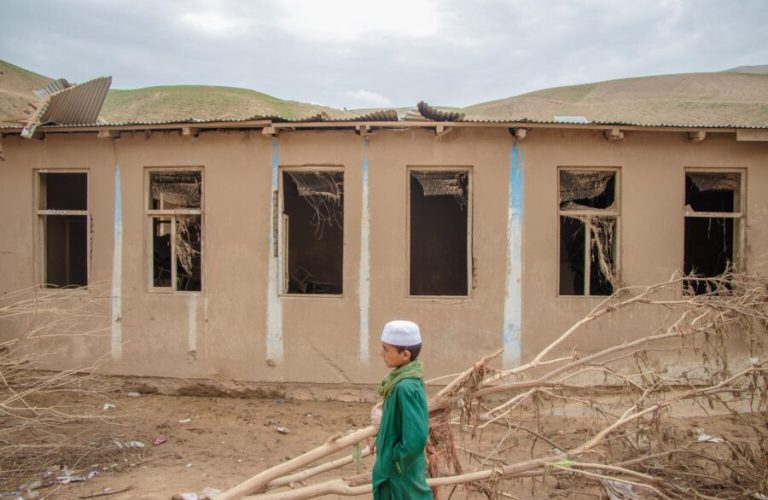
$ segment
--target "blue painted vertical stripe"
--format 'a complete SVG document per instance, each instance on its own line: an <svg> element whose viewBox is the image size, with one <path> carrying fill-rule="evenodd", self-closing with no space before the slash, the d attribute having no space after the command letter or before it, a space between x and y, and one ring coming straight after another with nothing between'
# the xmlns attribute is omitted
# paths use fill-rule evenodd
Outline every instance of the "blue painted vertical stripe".
<svg viewBox="0 0 768 500"><path fill-rule="evenodd" d="M119 165L115 165L114 190L114 228L113 247L112 282L111 347L111 356L113 360L120 360L122 357L122 330L121 326L122 322L121 301L122 277L122 241L123 237L122 216L121 175Z"/></svg>
<svg viewBox="0 0 768 500"><path fill-rule="evenodd" d="M504 310L503 345L504 350L503 361L505 369L520 365L521 355L521 347L522 257L522 242L524 191L524 161L522 153L516 141L511 145L509 160L508 212L507 231L506 282Z"/></svg>
<svg viewBox="0 0 768 500"><path fill-rule="evenodd" d="M275 234L281 235L280 226L280 214L275 212L277 208L274 202L274 197L279 188L279 161L278 140L276 136L272 140L271 187L269 202L270 224L268 256L269 279L266 293L267 301L266 350L267 359L280 362L283 358L282 310L280 298L280 282L279 278L282 271L282 248L278 248L278 258L274 257ZM271 227L277 223L277 228Z"/></svg>
<svg viewBox="0 0 768 500"><path fill-rule="evenodd" d="M368 155L368 137L363 137L362 189L361 234L359 277L359 289L358 293L360 313L359 352L360 361L364 363L369 362L369 316L370 294L370 263L369 242L370 226L368 174L369 170Z"/></svg>

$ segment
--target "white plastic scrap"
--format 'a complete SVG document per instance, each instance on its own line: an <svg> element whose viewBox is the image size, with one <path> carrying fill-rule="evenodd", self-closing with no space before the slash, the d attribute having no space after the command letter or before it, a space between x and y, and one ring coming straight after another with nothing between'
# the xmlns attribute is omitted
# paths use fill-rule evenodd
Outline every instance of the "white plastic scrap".
<svg viewBox="0 0 768 500"><path fill-rule="evenodd" d="M134 440L132 441L123 442L117 439L113 438L113 442L117 448L121 450L126 449L141 449L145 447L145 444L141 441Z"/></svg>
<svg viewBox="0 0 768 500"><path fill-rule="evenodd" d="M619 481L609 480L600 480L610 500L639 500L640 497L636 494L631 484Z"/></svg>
<svg viewBox="0 0 768 500"><path fill-rule="evenodd" d="M126 396L131 397L140 397L140 393L136 392L128 392L126 395Z"/></svg>
<svg viewBox="0 0 768 500"><path fill-rule="evenodd" d="M177 422L182 423L187 423L191 422L192 419L190 418L184 418L186 419L181 419Z"/></svg>
<svg viewBox="0 0 768 500"><path fill-rule="evenodd" d="M719 443L725 442L724 441L724 439L718 436L708 435L706 434L702 434L698 436L698 442Z"/></svg>
<svg viewBox="0 0 768 500"><path fill-rule="evenodd" d="M288 428L280 426L276 426L275 429L278 433L284 434L288 434L290 432Z"/></svg>
<svg viewBox="0 0 768 500"><path fill-rule="evenodd" d="M103 407L103 411L107 411L116 407L116 405L111 403L105 403Z"/></svg>

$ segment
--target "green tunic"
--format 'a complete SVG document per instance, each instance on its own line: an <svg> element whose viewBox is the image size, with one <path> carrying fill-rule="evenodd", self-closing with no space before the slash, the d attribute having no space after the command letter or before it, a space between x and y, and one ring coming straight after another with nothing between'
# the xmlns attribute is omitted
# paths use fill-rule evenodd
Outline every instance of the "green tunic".
<svg viewBox="0 0 768 500"><path fill-rule="evenodd" d="M425 446L428 438L429 424L428 409L424 384L420 378L406 378L397 383L391 393L384 401L382 416L376 442L376 460L372 475L373 496L375 500L433 499L432 493L426 482L426 469Z"/></svg>

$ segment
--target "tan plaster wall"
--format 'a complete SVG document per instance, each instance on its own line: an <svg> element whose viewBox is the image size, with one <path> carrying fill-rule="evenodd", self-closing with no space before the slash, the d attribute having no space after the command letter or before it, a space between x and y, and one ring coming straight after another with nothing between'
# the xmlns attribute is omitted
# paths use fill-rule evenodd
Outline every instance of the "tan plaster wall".
<svg viewBox="0 0 768 500"><path fill-rule="evenodd" d="M685 172L686 167L744 168L747 176L747 261L749 270L765 273L767 268L768 228L766 193L768 186L768 143L737 143L733 134L710 134L704 142L693 143L682 133L625 132L624 141L608 142L597 132L536 130L525 139L526 163L526 187L523 260L523 359L529 359L597 305L601 298L558 297L558 167L618 167L620 171L620 253L622 277L625 285L647 285L665 281L683 265L683 247ZM645 309L634 308L621 315L620 319L604 321L591 325L576 337L580 351L589 351L646 335L663 319L661 313L649 316ZM574 342L566 342L559 351L567 352L574 346ZM674 353L667 361L676 359Z"/></svg>
<svg viewBox="0 0 768 500"><path fill-rule="evenodd" d="M271 367L266 360L266 323L270 230L272 139L258 132L204 132L198 137L181 137L177 132L125 133L117 140L98 140L94 134L51 135L43 142L4 137L5 162L0 165L0 280L0 294L34 285L38 256L35 250L34 169L88 168L93 229L91 289L88 296L97 297L111 286L114 227L114 166L121 170L123 208L122 313L123 357L106 365L111 373L277 382L376 383L386 371L378 357L378 333L387 319L410 318L422 324L428 375L452 373L501 346L506 272L506 234L511 136L505 129L456 129L439 138L430 130L377 131L368 138L370 229L370 304L369 361L359 360L359 278L363 138L350 131L285 131L278 136L279 166L334 165L345 169L344 292L341 297L281 296L284 360ZM747 259L751 270L768 273L768 143L738 143L733 134L711 134L702 143L690 143L684 133L626 132L624 141L607 142L598 131L534 130L520 143L525 179L522 344L524 361L596 305L596 299L557 297L557 167L562 166L618 167L621 171L621 256L623 280L629 285L663 281L682 264L684 167L747 168ZM407 167L468 167L471 171L474 284L467 298L417 298L408 296ZM146 190L145 168L201 166L204 172L204 285L201 293L171 293L148 291ZM579 346L588 350L641 335L649 320L633 313L622 319L586 329ZM102 300L103 337L60 343L59 367L85 362L109 351L111 303ZM197 348L190 352L192 334Z"/></svg>

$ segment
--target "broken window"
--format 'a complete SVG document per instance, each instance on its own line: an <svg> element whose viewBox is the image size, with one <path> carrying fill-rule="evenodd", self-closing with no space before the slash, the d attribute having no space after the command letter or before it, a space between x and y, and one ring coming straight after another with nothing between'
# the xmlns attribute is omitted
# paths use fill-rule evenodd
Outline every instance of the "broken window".
<svg viewBox="0 0 768 500"><path fill-rule="evenodd" d="M719 276L733 266L737 259L740 247L741 219L743 215L742 176L740 172L711 172L691 171L685 173L685 224L684 247L684 272L703 278ZM690 279L685 282L686 289L695 294L704 293L714 285L711 281Z"/></svg>
<svg viewBox="0 0 768 500"><path fill-rule="evenodd" d="M584 296L599 295L610 295L619 285L617 261L618 207L617 199L618 191L616 170L560 169L559 174L560 262L559 267L559 294Z"/></svg>
<svg viewBox="0 0 768 500"><path fill-rule="evenodd" d="M450 170L446 171L427 170L409 172L410 200L410 295L441 296L468 296L469 256L469 171Z"/></svg>
<svg viewBox="0 0 768 500"><path fill-rule="evenodd" d="M148 213L150 225L151 284L152 288L184 291L200 291L202 282L202 202L202 171L197 170L149 171L149 194Z"/></svg>
<svg viewBox="0 0 768 500"><path fill-rule="evenodd" d="M39 196L37 213L41 224L43 259L42 284L47 287L73 287L86 286L88 282L89 230L88 195L88 187L87 172L64 172L60 173L40 172L39 177Z"/></svg>
<svg viewBox="0 0 768 500"><path fill-rule="evenodd" d="M282 200L284 253L287 257L285 265L283 290L291 294L341 294L343 290L343 226L344 214L343 191L343 172L330 170L284 170L282 176L283 199Z"/></svg>

